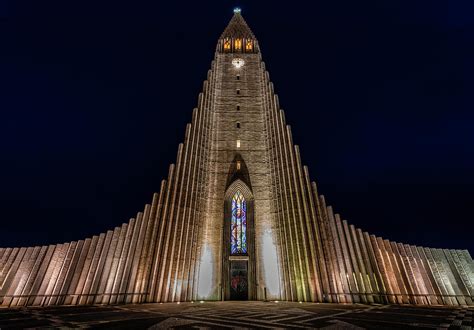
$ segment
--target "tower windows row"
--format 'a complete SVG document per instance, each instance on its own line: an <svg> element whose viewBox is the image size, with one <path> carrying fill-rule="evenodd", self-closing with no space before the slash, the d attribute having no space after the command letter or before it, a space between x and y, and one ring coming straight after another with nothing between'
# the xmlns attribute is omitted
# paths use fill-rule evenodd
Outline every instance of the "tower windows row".
<svg viewBox="0 0 474 330"><path fill-rule="evenodd" d="M254 50L254 42L252 39L232 38L225 38L223 41L223 50L226 52L232 52L230 51L239 52L253 52Z"/></svg>

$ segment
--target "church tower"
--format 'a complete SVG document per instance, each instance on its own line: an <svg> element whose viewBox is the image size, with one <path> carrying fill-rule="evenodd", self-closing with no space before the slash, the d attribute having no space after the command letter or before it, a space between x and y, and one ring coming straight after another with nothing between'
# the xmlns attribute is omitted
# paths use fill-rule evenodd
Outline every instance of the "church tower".
<svg viewBox="0 0 474 330"><path fill-rule="evenodd" d="M264 299L266 291L267 298L281 299L280 290L281 278L278 252L276 245L278 239L278 220L273 201L275 195L273 177L273 156L268 138L272 136L269 112L272 106L268 103L274 102L256 38L237 9L227 27L219 38L215 56L204 93L205 98L211 98L207 110L210 116L209 143L208 147L209 157L205 167L206 177L206 202L203 206L203 230L199 245L201 250L198 295L218 299Z"/></svg>
<svg viewBox="0 0 474 330"><path fill-rule="evenodd" d="M208 300L285 300L289 301L434 304L469 305L473 303L474 287L474 262L467 250L432 249L394 242L369 234L340 218L318 193L316 185L310 178L308 168L302 165L299 148L293 144L291 129L287 124L263 61L258 42L239 10L235 8L233 17L218 40L215 54L190 122L186 127L184 142L179 145L176 162L170 166L167 179L162 181L159 191L136 217L108 232L82 240L47 246L12 248L0 248L0 304L5 306L103 304Z"/></svg>

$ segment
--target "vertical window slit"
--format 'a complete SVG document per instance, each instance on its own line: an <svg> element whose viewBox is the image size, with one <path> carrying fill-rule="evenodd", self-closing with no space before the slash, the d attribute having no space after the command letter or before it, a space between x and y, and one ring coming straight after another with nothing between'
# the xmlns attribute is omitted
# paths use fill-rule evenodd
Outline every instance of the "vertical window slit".
<svg viewBox="0 0 474 330"><path fill-rule="evenodd" d="M246 235L247 223L246 218L247 204L245 199L243 195L239 190L234 195L232 199L231 222L231 229L230 227L231 235L230 239L231 247L231 255L238 255L247 253L247 239Z"/></svg>

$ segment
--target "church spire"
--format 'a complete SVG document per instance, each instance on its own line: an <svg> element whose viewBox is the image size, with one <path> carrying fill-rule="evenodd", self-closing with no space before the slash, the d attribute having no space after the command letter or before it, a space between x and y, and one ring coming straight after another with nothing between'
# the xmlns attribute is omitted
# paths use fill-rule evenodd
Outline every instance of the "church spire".
<svg viewBox="0 0 474 330"><path fill-rule="evenodd" d="M258 47L256 38L241 14L241 8L234 8L234 14L221 36L220 36L217 49L219 52L232 53L254 53L258 52Z"/></svg>

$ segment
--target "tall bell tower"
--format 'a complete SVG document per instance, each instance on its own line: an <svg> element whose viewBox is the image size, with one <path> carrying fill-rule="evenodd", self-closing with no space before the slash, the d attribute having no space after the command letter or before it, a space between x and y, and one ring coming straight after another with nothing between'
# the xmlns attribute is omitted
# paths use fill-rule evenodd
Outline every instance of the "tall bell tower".
<svg viewBox="0 0 474 330"><path fill-rule="evenodd" d="M241 14L240 9L235 9L233 17L219 39L207 86L210 100L208 110L211 118L209 133L210 138L207 183L207 203L205 209L204 226L201 244L202 248L199 281L199 295L209 294L220 299L264 299L265 296L280 299L280 270L278 264L279 259L277 246L278 234L273 202L272 169L268 140L269 136L267 94L268 84L265 79L265 71L257 41ZM208 276L212 277L212 285L205 284ZM239 195L242 200L240 205L238 201ZM240 244L246 244L243 250Z"/></svg>

